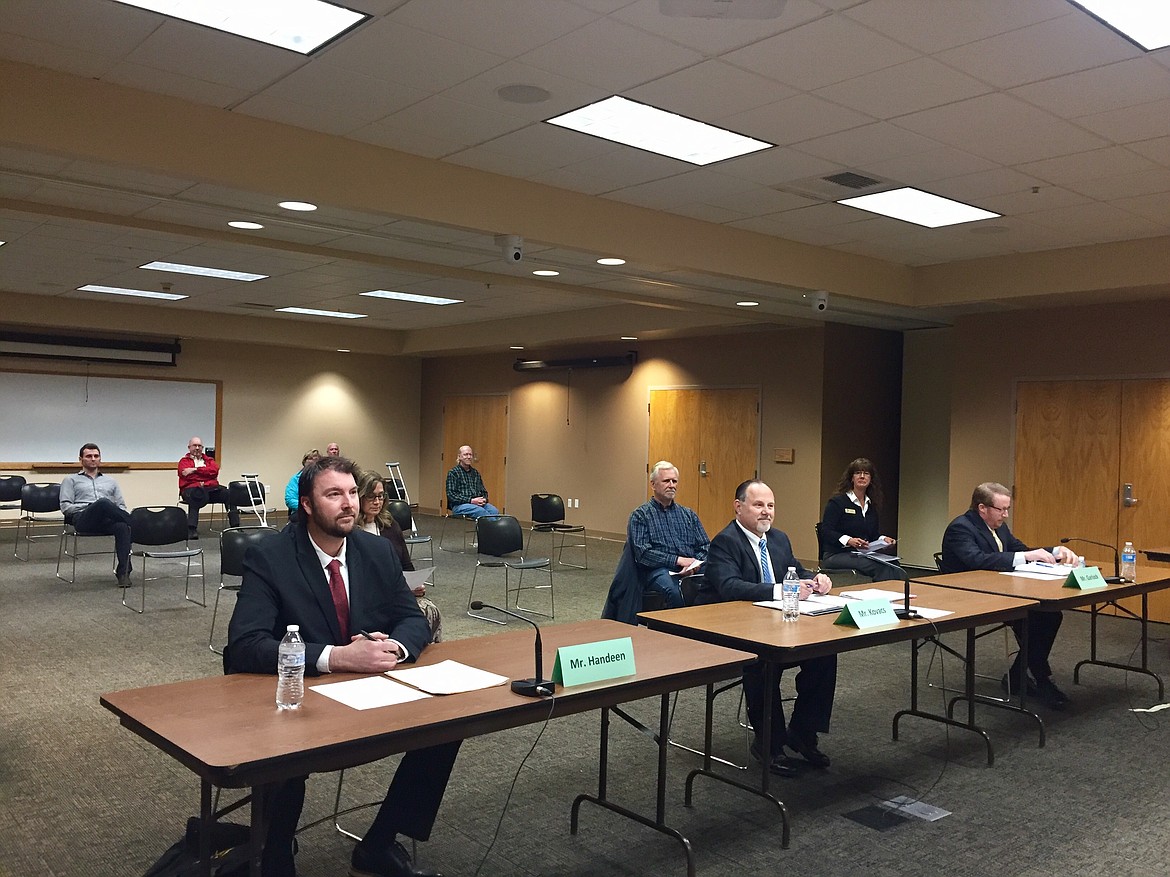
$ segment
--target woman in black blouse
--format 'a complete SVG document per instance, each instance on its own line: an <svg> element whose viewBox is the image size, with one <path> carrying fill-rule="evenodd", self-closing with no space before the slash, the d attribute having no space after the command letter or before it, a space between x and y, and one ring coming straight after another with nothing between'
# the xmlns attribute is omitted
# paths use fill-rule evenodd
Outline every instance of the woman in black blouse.
<svg viewBox="0 0 1170 877"><path fill-rule="evenodd" d="M852 569L871 577L874 581L901 580L901 574L897 568L886 563L853 553L866 549L880 537L879 513L882 497L879 480L871 462L865 458L857 458L850 463L843 474L834 494L827 502L820 526L822 564L827 567ZM896 540L885 536L891 548Z"/></svg>

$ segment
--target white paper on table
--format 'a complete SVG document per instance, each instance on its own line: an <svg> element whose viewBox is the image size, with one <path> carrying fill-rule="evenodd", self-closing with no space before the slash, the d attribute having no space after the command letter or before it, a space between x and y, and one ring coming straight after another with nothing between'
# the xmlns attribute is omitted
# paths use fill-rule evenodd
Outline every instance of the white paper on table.
<svg viewBox="0 0 1170 877"><path fill-rule="evenodd" d="M414 667L407 669L386 671L386 676L429 693L439 695L459 693L484 689L504 684L508 681L507 677L485 671L451 660L446 660L433 665Z"/></svg>
<svg viewBox="0 0 1170 877"><path fill-rule="evenodd" d="M901 601L904 597L904 591L893 591L874 588L845 591L840 594L843 598L851 600L864 600L883 599L891 601ZM915 595L911 594L912 600Z"/></svg>
<svg viewBox="0 0 1170 877"><path fill-rule="evenodd" d="M1030 578L1067 578L1072 568L1071 566L1036 562L1029 562L1016 567L1012 572L1004 574L1013 575L1023 575Z"/></svg>
<svg viewBox="0 0 1170 877"><path fill-rule="evenodd" d="M811 594L808 599L799 601L799 614L807 616L815 616L839 611L847 602L841 598L831 595L821 595ZM753 603L753 605L777 610L783 610L782 601L776 600L760 601Z"/></svg>
<svg viewBox="0 0 1170 877"><path fill-rule="evenodd" d="M1059 581L1067 577L1067 575L1056 576L1051 574L1029 571L1017 571L1008 572L1000 572L1001 575L1054 582Z"/></svg>
<svg viewBox="0 0 1170 877"><path fill-rule="evenodd" d="M309 690L326 696L354 709L362 710L404 703L429 697L427 693L399 684L380 675L339 682L327 683L311 686Z"/></svg>
<svg viewBox="0 0 1170 877"><path fill-rule="evenodd" d="M912 609L921 618L932 620L949 615L954 614L952 610L944 610L934 609L918 606L913 606Z"/></svg>

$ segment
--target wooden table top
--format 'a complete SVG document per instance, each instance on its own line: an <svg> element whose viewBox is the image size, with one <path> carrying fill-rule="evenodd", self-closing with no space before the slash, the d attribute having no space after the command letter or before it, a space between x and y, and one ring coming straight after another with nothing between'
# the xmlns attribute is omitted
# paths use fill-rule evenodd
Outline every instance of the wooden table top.
<svg viewBox="0 0 1170 877"><path fill-rule="evenodd" d="M122 724L217 786L244 787L310 773L357 765L400 752L544 720L550 713L550 701L515 695L508 685L450 696L437 696L382 708L356 710L307 689L303 706L295 711L278 711L274 702L276 675L236 674L112 692L101 696L101 704L119 716ZM637 670L634 676L557 690L553 716L568 715L729 678L755 657L751 653L705 645L618 622L600 620L542 627L544 671L550 677L558 647L631 636ZM450 659L513 679L531 677L534 667L534 631L520 630L429 645L418 662L418 666ZM307 688L370 674L337 674L305 678Z"/></svg>
<svg viewBox="0 0 1170 877"><path fill-rule="evenodd" d="M746 600L647 612L639 615L651 628L710 643L748 650L771 660L789 662L894 642L1021 617L1037 604L1031 600L921 585L913 585L913 605L951 611L950 615L931 621L920 619L900 621L894 625L866 630L834 624L837 613L814 616L802 616L798 622L785 622L779 610L754 605ZM833 593L858 589L845 588Z"/></svg>
<svg viewBox="0 0 1170 877"><path fill-rule="evenodd" d="M992 571L980 570L916 578L912 580L916 588L919 583L986 594L996 594L1034 600L1040 604L1039 608L1050 611L1089 605L1142 594L1170 587L1170 569L1143 569L1138 572L1138 582L1109 584L1104 588L1085 590L1063 587L1064 579L1038 579Z"/></svg>

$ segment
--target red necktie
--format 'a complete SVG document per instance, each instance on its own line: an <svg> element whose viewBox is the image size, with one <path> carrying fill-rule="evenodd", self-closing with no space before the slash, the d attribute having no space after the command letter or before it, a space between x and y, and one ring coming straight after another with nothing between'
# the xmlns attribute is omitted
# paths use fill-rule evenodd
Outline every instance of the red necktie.
<svg viewBox="0 0 1170 877"><path fill-rule="evenodd" d="M347 644L349 633L349 604L343 579L340 573L340 561L334 558L327 566L329 581L329 585L341 633L341 645Z"/></svg>

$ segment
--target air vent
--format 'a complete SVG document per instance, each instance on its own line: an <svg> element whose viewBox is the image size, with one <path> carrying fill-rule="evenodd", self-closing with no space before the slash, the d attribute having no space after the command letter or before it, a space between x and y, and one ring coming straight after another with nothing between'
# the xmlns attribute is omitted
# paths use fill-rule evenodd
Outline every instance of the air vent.
<svg viewBox="0 0 1170 877"><path fill-rule="evenodd" d="M881 184L878 180L850 171L848 171L821 178L826 181L855 190L864 189Z"/></svg>
<svg viewBox="0 0 1170 877"><path fill-rule="evenodd" d="M775 185L772 189L826 202L833 202L860 194L868 194L898 187L903 184L882 178L849 170L826 176L818 176Z"/></svg>

